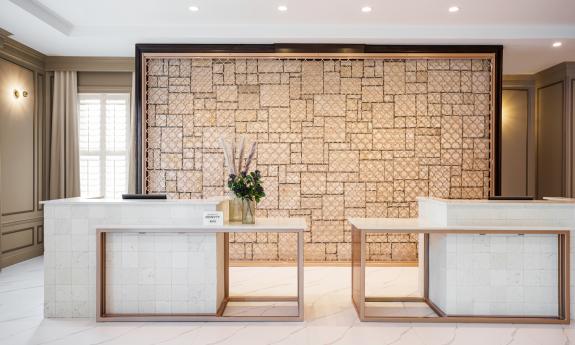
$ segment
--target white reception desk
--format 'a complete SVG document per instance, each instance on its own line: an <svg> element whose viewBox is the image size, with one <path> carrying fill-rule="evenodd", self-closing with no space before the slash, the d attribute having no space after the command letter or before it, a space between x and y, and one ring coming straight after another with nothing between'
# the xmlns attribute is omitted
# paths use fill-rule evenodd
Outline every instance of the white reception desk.
<svg viewBox="0 0 575 345"><path fill-rule="evenodd" d="M349 218L353 228L352 238L353 276L353 300L360 318L367 321L483 322L564 323L569 323L570 313L574 306L570 299L575 287L570 281L572 274L573 240L570 235L575 226L575 203L561 200L529 201L449 200L426 197L419 197L419 218L407 219L373 218ZM366 234L377 233L420 233L419 259L420 275L420 296L416 298L394 298L365 295L365 250ZM423 302L428 304L435 313L426 317L395 317L382 313L382 309L369 306L382 302Z"/></svg>
<svg viewBox="0 0 575 345"><path fill-rule="evenodd" d="M229 224L222 226L203 226L203 212L220 210L227 214L227 199L191 200L115 200L74 198L44 202L45 254L45 317L95 317L101 321L162 320L216 321L257 320L295 321L303 319L303 232L306 228L305 220L298 218L257 219L255 225ZM281 302L294 302L295 306L271 317L229 316L225 312L228 302L252 300L247 297L229 296L228 259L228 237L229 232L297 232L298 264L298 295L281 297ZM258 297L256 301L275 301L272 297Z"/></svg>

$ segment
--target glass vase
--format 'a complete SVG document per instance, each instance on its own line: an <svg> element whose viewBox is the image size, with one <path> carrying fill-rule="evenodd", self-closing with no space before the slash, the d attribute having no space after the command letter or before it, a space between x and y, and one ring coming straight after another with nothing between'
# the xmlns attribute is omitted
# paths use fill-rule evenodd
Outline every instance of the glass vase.
<svg viewBox="0 0 575 345"><path fill-rule="evenodd" d="M242 199L232 196L230 200L229 201L229 222L242 222Z"/></svg>
<svg viewBox="0 0 575 345"><path fill-rule="evenodd" d="M255 216L256 202L253 200L246 199L242 199L242 223L245 224L255 224Z"/></svg>

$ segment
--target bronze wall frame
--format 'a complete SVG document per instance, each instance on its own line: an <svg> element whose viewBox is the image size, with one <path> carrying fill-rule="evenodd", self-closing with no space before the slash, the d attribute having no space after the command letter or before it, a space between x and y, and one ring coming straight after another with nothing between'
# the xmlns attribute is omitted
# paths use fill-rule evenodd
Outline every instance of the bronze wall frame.
<svg viewBox="0 0 575 345"><path fill-rule="evenodd" d="M405 322L440 323L505 323L528 324L569 324L571 316L570 303L570 234L569 229L561 230L496 230L492 229L478 230L459 229L454 227L434 230L413 228L410 232L424 234L424 260L423 297L390 297L366 296L366 233L388 232L389 228L385 230L362 229L352 225L352 271L351 275L352 285L352 302L360 321ZM497 234L544 234L557 236L558 264L558 308L556 317L544 316L504 315L457 315L447 314L432 301L429 296L429 237L433 234L478 234L482 235ZM370 315L366 306L366 302L414 302L425 303L436 315L432 317L426 316L384 316Z"/></svg>
<svg viewBox="0 0 575 345"><path fill-rule="evenodd" d="M223 56L231 54L267 54L271 55L300 54L304 55L309 54L325 55L334 54L344 55L348 54L357 55L384 54L410 56L416 56L440 54L492 54L494 61L494 73L493 92L494 98L492 141L493 164L492 195L499 195L501 190L501 131L502 87L502 61L503 45L375 45L353 44L290 44L135 44L135 101L136 127L135 143L136 165L136 193L144 192L142 187L143 177L143 143L142 139L143 129L142 121L143 117L142 97L143 75L142 71L143 63L146 54L214 54L214 56Z"/></svg>
<svg viewBox="0 0 575 345"><path fill-rule="evenodd" d="M103 227L96 229L96 322L120 322L160 321L173 322L177 321L228 322L249 322L254 321L295 322L304 321L304 244L303 229L268 230L254 229L250 232L272 232L296 234L296 256L295 265L297 272L297 291L295 296L246 296L230 295L230 283L229 272L230 268L229 249L229 234L242 231L224 228L204 229L200 231L192 226L188 228L150 228L146 229L127 227ZM183 314L175 313L167 314L139 313L121 314L108 312L106 308L106 270L107 234L119 234L126 233L135 234L158 233L205 233L210 234L223 233L224 246L222 255L224 260L223 267L224 272L223 283L224 293L215 314ZM230 302L296 302L295 313L287 313L283 315L225 315L226 308Z"/></svg>

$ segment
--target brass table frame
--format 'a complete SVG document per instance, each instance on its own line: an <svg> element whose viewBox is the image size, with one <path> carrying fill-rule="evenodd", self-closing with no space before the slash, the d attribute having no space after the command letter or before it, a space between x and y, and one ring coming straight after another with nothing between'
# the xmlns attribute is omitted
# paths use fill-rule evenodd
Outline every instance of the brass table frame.
<svg viewBox="0 0 575 345"><path fill-rule="evenodd" d="M141 229L136 226L132 228L107 228L101 227L96 230L97 242L97 267L96 318L97 322L112 321L217 321L223 322L236 321L274 321L278 322L293 321L303 321L304 316L303 283L304 254L303 247L304 242L303 230L270 230L252 229L248 232L284 233L297 233L297 296L229 296L229 232L247 232L249 231L235 231L222 228L204 229L198 230L194 229L161 227ZM106 312L106 237L107 233L194 233L199 234L224 233L224 296L216 312L212 314L166 314L144 313L126 314L110 313ZM224 315L228 302L297 302L297 315L249 316L242 316L238 315L230 316Z"/></svg>
<svg viewBox="0 0 575 345"><path fill-rule="evenodd" d="M371 233L393 233L391 229L373 230L361 230L352 224L352 302L361 321L412 322L451 323L509 323L532 324L570 324L570 231L556 230L471 230L450 228L446 229L415 229L407 231L401 228L401 233L424 233L424 286L423 297L366 297L365 293L366 273L366 234ZM437 234L546 234L557 235L558 249L558 317L539 316L503 315L448 315L430 300L429 295L429 237L430 233ZM425 316L379 316L369 315L366 310L366 302L425 302L437 315L433 317Z"/></svg>

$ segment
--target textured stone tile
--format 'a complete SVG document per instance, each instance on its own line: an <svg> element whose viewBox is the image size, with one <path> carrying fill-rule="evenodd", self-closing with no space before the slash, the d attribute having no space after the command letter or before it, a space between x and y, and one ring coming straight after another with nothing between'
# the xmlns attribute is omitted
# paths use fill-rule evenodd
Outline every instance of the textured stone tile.
<svg viewBox="0 0 575 345"><path fill-rule="evenodd" d="M324 220L342 220L344 217L344 195L324 195L322 199L322 212Z"/></svg>
<svg viewBox="0 0 575 345"><path fill-rule="evenodd" d="M279 184L279 208L284 209L298 209L300 206L300 184Z"/></svg>
<svg viewBox="0 0 575 345"><path fill-rule="evenodd" d="M361 160L360 163L360 180L367 182L375 182L384 180L384 176L386 169L386 164L392 164L386 162L382 160Z"/></svg>
<svg viewBox="0 0 575 345"><path fill-rule="evenodd" d="M392 259L395 261L413 261L413 258L417 256L417 245L414 243L394 243L390 246L392 246Z"/></svg>
<svg viewBox="0 0 575 345"><path fill-rule="evenodd" d="M260 85L260 102L261 106L266 107L285 107L289 106L289 85Z"/></svg>
<svg viewBox="0 0 575 345"><path fill-rule="evenodd" d="M178 170L182 168L182 156L181 154L171 153L162 153L161 156L161 169L166 170Z"/></svg>
<svg viewBox="0 0 575 345"><path fill-rule="evenodd" d="M373 128L390 128L394 126L394 103L374 103L372 106L372 122Z"/></svg>
<svg viewBox="0 0 575 345"><path fill-rule="evenodd" d="M193 98L194 100L193 94L179 93L170 93L168 97L168 110L170 114L193 114Z"/></svg>
<svg viewBox="0 0 575 345"><path fill-rule="evenodd" d="M241 134L260 143L255 166L262 171L267 196L258 206L258 216L304 216L310 221L311 231L306 234L306 260L347 260L350 254L350 234L343 222L344 217L413 217L417 215L416 197L420 195L478 198L485 197L489 191L489 130L491 74L488 60L452 59L385 60L379 59L356 60L250 59L148 59L147 98L147 161L146 191L167 192L175 198L206 197L224 193L225 178L219 138L224 136L229 142ZM295 248L276 236L261 234L252 238L231 238L232 256L243 260L293 258ZM394 248L385 235L370 242L368 260L416 260L415 237L392 237Z"/></svg>
<svg viewBox="0 0 575 345"><path fill-rule="evenodd" d="M303 139L302 146L302 163L320 163L318 164L324 163L324 147L322 139L315 139L307 138Z"/></svg>
<svg viewBox="0 0 575 345"><path fill-rule="evenodd" d="M434 70L432 71L428 71L428 92L460 92L460 71L438 71Z"/></svg>
<svg viewBox="0 0 575 345"><path fill-rule="evenodd" d="M385 94L401 94L405 93L405 84L406 80L405 67L405 62L384 62L384 71L385 81L384 79Z"/></svg>
<svg viewBox="0 0 575 345"><path fill-rule="evenodd" d="M395 95L395 116L416 116L416 95Z"/></svg>
<svg viewBox="0 0 575 345"><path fill-rule="evenodd" d="M259 109L260 102L258 93L239 93L238 96L238 109Z"/></svg>
<svg viewBox="0 0 575 345"><path fill-rule="evenodd" d="M441 144L442 148L462 148L462 117L458 116L443 116L441 124Z"/></svg>
<svg viewBox="0 0 575 345"><path fill-rule="evenodd" d="M301 89L303 94L314 94L323 92L323 61L302 61L302 78Z"/></svg>
<svg viewBox="0 0 575 345"><path fill-rule="evenodd" d="M306 100L291 100L290 102L290 106L289 110L290 116L291 121L305 121L307 117L307 104Z"/></svg>
<svg viewBox="0 0 575 345"><path fill-rule="evenodd" d="M283 61L279 60L265 59L258 59L257 64L258 72L268 73L275 72L283 72Z"/></svg>
<svg viewBox="0 0 575 345"><path fill-rule="evenodd" d="M393 161L394 179L417 179L419 176L419 164L417 159L413 158L398 158Z"/></svg>
<svg viewBox="0 0 575 345"><path fill-rule="evenodd" d="M341 85L340 92L343 94L348 94L361 95L362 91L361 90L361 78L341 78L340 81Z"/></svg>
<svg viewBox="0 0 575 345"><path fill-rule="evenodd" d="M206 172L203 176L203 186L223 186L224 182L224 161L223 154L217 153L205 153L203 156L203 168Z"/></svg>
<svg viewBox="0 0 575 345"><path fill-rule="evenodd" d="M165 127L161 129L161 151L168 153L177 153L182 152L182 128L174 127Z"/></svg>
<svg viewBox="0 0 575 345"><path fill-rule="evenodd" d="M191 71L191 92L199 92L197 93L211 92L213 91L212 68L210 67L197 66L192 66Z"/></svg>
<svg viewBox="0 0 575 345"><path fill-rule="evenodd" d="M472 92L477 93L488 93L491 87L490 73L486 71L484 72L473 72L472 75Z"/></svg>
<svg viewBox="0 0 575 345"><path fill-rule="evenodd" d="M258 164L290 164L290 143L262 143L258 145Z"/></svg>
<svg viewBox="0 0 575 345"><path fill-rule="evenodd" d="M372 134L351 134L351 149L356 150L372 150L373 138Z"/></svg>
<svg viewBox="0 0 575 345"><path fill-rule="evenodd" d="M406 141L405 133L405 129L373 129L373 148L377 150L404 150Z"/></svg>
<svg viewBox="0 0 575 345"><path fill-rule="evenodd" d="M362 96L361 101L364 102L368 103L372 102L383 102L383 86L364 86L366 85L362 86Z"/></svg>
<svg viewBox="0 0 575 345"><path fill-rule="evenodd" d="M356 151L329 151L329 171L350 172L355 172L359 171L359 153Z"/></svg>
<svg viewBox="0 0 575 345"><path fill-rule="evenodd" d="M345 104L346 104L344 95L315 95L314 98L314 116L345 116Z"/></svg>
<svg viewBox="0 0 575 345"><path fill-rule="evenodd" d="M161 170L153 170L148 172L148 180L147 184L149 192L164 192L166 187L165 186L166 182L165 175L165 171Z"/></svg>
<svg viewBox="0 0 575 345"><path fill-rule="evenodd" d="M365 184L360 182L349 182L345 184L344 188L345 202L345 207L365 207Z"/></svg>
<svg viewBox="0 0 575 345"><path fill-rule="evenodd" d="M463 125L463 137L469 138L470 137L484 137L486 133L485 132L485 117L481 116L466 116L462 117Z"/></svg>
<svg viewBox="0 0 575 345"><path fill-rule="evenodd" d="M270 108L268 113L269 119L268 118L269 128L269 132L276 132L274 133L283 132L290 132L290 112L288 108Z"/></svg>
<svg viewBox="0 0 575 345"><path fill-rule="evenodd" d="M441 147L440 136L432 135L422 135L416 137L415 144L415 152L418 157L440 157L441 150L440 149Z"/></svg>
<svg viewBox="0 0 575 345"><path fill-rule="evenodd" d="M324 136L326 142L345 142L346 138L346 127L345 118L339 117L335 117L329 119L325 124L325 132Z"/></svg>
<svg viewBox="0 0 575 345"><path fill-rule="evenodd" d="M182 170L177 172L177 191L182 192L202 192L202 185L203 177L201 171L192 171Z"/></svg>
<svg viewBox="0 0 575 345"><path fill-rule="evenodd" d="M301 194L317 194L321 195L326 193L326 174L319 172L301 172Z"/></svg>
<svg viewBox="0 0 575 345"><path fill-rule="evenodd" d="M344 237L343 230L343 221L316 221L312 229L312 238L314 242L342 242Z"/></svg>

